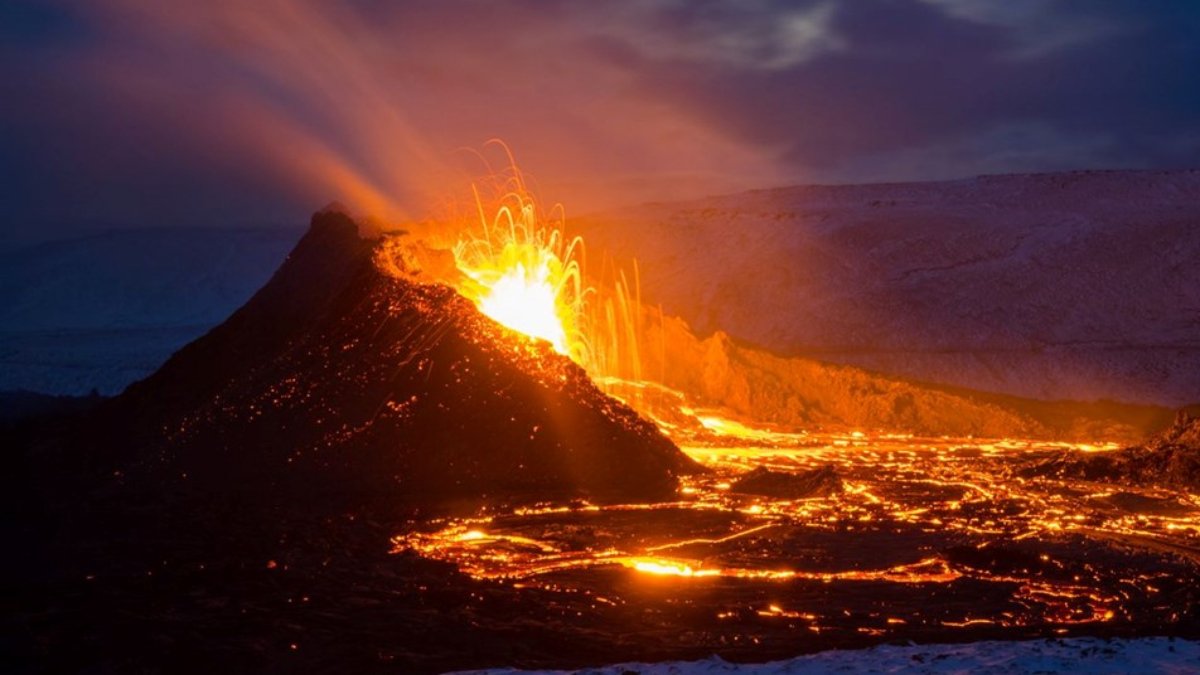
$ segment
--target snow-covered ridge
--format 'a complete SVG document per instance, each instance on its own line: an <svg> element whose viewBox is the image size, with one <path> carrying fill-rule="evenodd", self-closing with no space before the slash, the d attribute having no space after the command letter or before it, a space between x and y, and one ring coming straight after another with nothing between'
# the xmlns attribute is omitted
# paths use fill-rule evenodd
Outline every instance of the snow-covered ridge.
<svg viewBox="0 0 1200 675"><path fill-rule="evenodd" d="M981 177L951 182L779 188L685 202L649 204L572 221L594 251L605 248L620 259L638 258L643 297L686 319L701 334L718 329L785 355L808 355L923 380L1039 398L1088 400L1101 398L1173 405L1200 401L1200 221L1200 171L1101 171Z"/></svg>
<svg viewBox="0 0 1200 675"><path fill-rule="evenodd" d="M862 650L834 650L764 664L733 664L716 657L700 661L656 663L627 663L570 671L554 670L530 671L507 669L464 671L477 675L565 675L569 673L588 675L751 675L878 673L962 674L982 672L1013 675L1027 673L1109 675L1133 673L1181 675L1200 672L1200 642L1160 637L1137 639L1119 639L1075 638L1005 642L995 641L945 645L900 646L884 645Z"/></svg>

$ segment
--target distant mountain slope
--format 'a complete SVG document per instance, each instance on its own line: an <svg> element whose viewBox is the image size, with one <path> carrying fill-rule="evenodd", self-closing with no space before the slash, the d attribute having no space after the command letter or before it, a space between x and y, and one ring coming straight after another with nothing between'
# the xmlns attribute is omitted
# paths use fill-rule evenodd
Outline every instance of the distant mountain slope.
<svg viewBox="0 0 1200 675"><path fill-rule="evenodd" d="M152 372L174 351L225 318L263 284L303 231L289 228L232 229L164 228L114 231L86 237L36 245L0 254L0 389L24 389L59 394L83 394L94 388L106 394L117 393L131 382Z"/></svg>
<svg viewBox="0 0 1200 675"><path fill-rule="evenodd" d="M638 258L643 298L685 318L700 334L721 330L784 355L805 355L927 381L1046 399L1111 399L1178 406L1200 398L1200 171L1108 171L982 177L951 182L780 188L679 203L658 203L572 220L572 227L587 239L590 251L607 250L619 259Z"/></svg>

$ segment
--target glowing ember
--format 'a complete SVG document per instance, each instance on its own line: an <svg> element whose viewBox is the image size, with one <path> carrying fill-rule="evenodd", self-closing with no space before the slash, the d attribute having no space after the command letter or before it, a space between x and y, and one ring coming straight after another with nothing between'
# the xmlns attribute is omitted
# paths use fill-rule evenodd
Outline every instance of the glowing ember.
<svg viewBox="0 0 1200 675"><path fill-rule="evenodd" d="M565 219L561 205L543 212L531 194L507 147L497 143L506 153L509 168L483 182L489 189L473 188L473 207L469 218L450 215L450 230L456 233L452 250L459 277L452 282L460 293L474 302L482 313L514 331L549 343L554 349L583 367L601 388L612 395L614 387L634 387L632 399L620 397L635 408L641 397L643 347L639 344L645 334L636 262L630 275L607 259L596 276L586 271L583 239L566 235Z"/></svg>
<svg viewBox="0 0 1200 675"><path fill-rule="evenodd" d="M506 326L531 337L546 340L561 354L570 354L555 285L551 280L556 268L561 268L561 263L555 256L530 246L530 252L542 259L531 268L520 262L496 275L480 273L471 276L485 288L477 301L479 309L487 316ZM505 250L520 248L511 244Z"/></svg>
<svg viewBox="0 0 1200 675"><path fill-rule="evenodd" d="M476 192L478 228L462 237L454 248L455 261L466 280L459 290L476 304L481 312L505 326L530 337L547 341L558 352L582 364L587 362L587 342L582 333L584 294L580 264L575 258L582 245L578 238L568 241L562 233L561 218L543 219L515 169L506 191L495 203L486 205Z"/></svg>

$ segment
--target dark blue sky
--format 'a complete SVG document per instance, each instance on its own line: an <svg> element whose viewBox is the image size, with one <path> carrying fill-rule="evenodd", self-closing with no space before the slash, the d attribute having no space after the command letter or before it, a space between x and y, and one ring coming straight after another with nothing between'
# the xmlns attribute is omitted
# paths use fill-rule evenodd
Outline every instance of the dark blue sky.
<svg viewBox="0 0 1200 675"><path fill-rule="evenodd" d="M1200 2L1137 0L813 0L804 2L641 0L620 3L453 0L430 2L283 0L174 3L121 0L62 4L10 1L0 6L0 191L8 240L106 225L224 225L303 222L306 213L335 198L391 218L420 217L460 174L480 169L461 148L479 148L490 137L504 138L549 199L563 201L573 213L606 205L806 182L888 181L948 178L984 173L1085 168L1200 167Z"/></svg>

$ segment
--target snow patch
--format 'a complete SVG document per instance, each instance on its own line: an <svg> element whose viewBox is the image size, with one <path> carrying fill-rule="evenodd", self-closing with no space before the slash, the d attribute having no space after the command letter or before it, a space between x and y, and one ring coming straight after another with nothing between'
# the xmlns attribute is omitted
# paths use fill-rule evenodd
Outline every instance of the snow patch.
<svg viewBox="0 0 1200 675"><path fill-rule="evenodd" d="M1200 642L1164 637L1136 639L1075 638L1020 641L989 641L963 644L907 646L884 645L862 650L833 650L764 664L733 664L714 656L701 662L627 663L576 670L531 670L499 669L464 671L458 675L565 675L569 673L580 675L781 675L789 674L826 675L853 673L917 673L943 675L984 672L1013 675L1023 673L1110 675L1130 673L1179 675L1200 672Z"/></svg>

